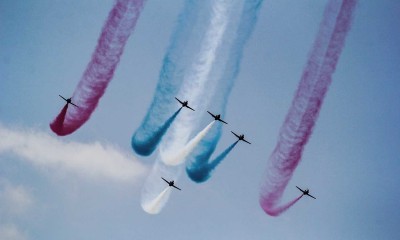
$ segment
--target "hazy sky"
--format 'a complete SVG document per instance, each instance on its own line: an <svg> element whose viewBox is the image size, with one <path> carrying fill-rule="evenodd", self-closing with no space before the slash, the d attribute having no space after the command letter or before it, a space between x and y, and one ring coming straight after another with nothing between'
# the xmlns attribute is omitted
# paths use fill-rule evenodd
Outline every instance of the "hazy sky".
<svg viewBox="0 0 400 240"><path fill-rule="evenodd" d="M359 1L352 26L313 134L305 150L302 160L286 190L284 201L300 195L295 185L309 188L317 200L304 198L282 215L276 218L266 215L258 204L259 188L266 162L276 143L278 132L289 107L318 28L326 2L318 0L265 0L254 31L245 48L239 75L229 100L226 117L228 123L217 149L217 154L236 140L229 130L245 133L252 145L238 144L227 158L216 170L210 180L202 184L193 183L184 173L177 183L184 191L174 192L163 211L157 215L149 215L142 210L140 204L140 189L156 155L144 158L134 155L130 145L131 136L144 117L154 93L163 57L183 1L148 0L133 34L129 40L115 75L99 105L89 121L74 134L64 137L55 137L48 125L64 105L58 94L68 96L72 94L93 52L103 24L113 4L113 0L101 1L23 1L1 0L0 8L0 239L214 239L399 239L400 208L397 201L400 197L400 113L399 109L400 97L400 33L397 26L400 21L400 2L395 0L373 1Z"/></svg>

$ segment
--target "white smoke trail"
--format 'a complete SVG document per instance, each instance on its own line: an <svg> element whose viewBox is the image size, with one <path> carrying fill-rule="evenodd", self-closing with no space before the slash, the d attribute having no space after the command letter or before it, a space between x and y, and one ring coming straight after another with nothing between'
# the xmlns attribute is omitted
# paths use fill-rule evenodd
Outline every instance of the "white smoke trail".
<svg viewBox="0 0 400 240"><path fill-rule="evenodd" d="M169 166L165 165L162 161L158 159L153 166L152 170L147 178L143 188L142 187L141 201L141 205L144 210L145 211L151 214L157 214L163 208L167 201L170 195L171 190L164 194L160 194L167 188L170 189L166 182L165 182L160 178L162 177L168 180L176 180L179 175L182 168L181 167ZM159 196L162 195L162 197Z"/></svg>
<svg viewBox="0 0 400 240"><path fill-rule="evenodd" d="M165 187L165 182L162 181L161 176L165 177L166 179L177 180L180 175L185 157L200 141L211 127L209 126L190 141L188 140L198 126L203 115L206 111L217 88L219 76L224 72L224 67L225 53L229 51L231 40L235 37L238 21L238 17L243 5L243 0L209 0L211 1L191 2L186 3L196 8L196 18L191 19L190 25L198 25L204 22L208 26L203 27L199 27L190 32L189 37L196 40L201 39L200 44L193 44L188 50L199 53L188 60L190 62L183 71L184 78L177 97L184 100L188 100L190 105L197 111L182 111L176 119L166 135L164 137L160 145L160 154L157 159L150 174L146 180L142 192L142 207L147 212L158 197ZM162 199L163 203L158 204L160 211L168 199L169 195L165 195ZM176 151L181 151L180 157L174 158L170 158L170 156L176 156Z"/></svg>
<svg viewBox="0 0 400 240"><path fill-rule="evenodd" d="M177 149L181 149L186 146L190 136L196 128L201 118L201 114L205 111L214 92L217 83L209 76L217 56L217 52L221 44L229 19L229 11L232 4L232 0L220 0L212 3L211 10L211 15L209 25L205 33L198 53L190 67L186 71L183 82L178 94L179 98L189 100L196 112L183 111L175 121L171 128L166 140L161 144L160 149L161 154L168 156L173 155ZM166 158L162 155L161 160Z"/></svg>
<svg viewBox="0 0 400 240"><path fill-rule="evenodd" d="M160 155L161 159L165 164L174 166L179 165L186 161L186 157L190 154L191 154L194 149L206 135L207 133L215 123L215 120L209 124L202 130L184 146L178 153L171 156L165 156L165 155L160 152ZM164 155L164 159L162 156Z"/></svg>
<svg viewBox="0 0 400 240"><path fill-rule="evenodd" d="M146 202L142 202L142 207L147 213L152 214L158 214L167 201L171 192L171 188L168 186L154 199L152 201Z"/></svg>

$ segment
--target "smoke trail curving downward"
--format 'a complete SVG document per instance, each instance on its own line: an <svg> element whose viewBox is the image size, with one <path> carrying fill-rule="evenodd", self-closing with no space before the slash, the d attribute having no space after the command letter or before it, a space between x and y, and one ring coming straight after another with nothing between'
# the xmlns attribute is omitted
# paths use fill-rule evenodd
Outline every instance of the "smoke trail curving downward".
<svg viewBox="0 0 400 240"><path fill-rule="evenodd" d="M147 143L156 135L155 129L160 129L172 112L174 107L178 106L175 96L183 100L188 100L192 106L191 99L184 99L178 95L179 88L183 80L183 75L187 67L194 57L194 53L191 49L200 44L199 39L192 30L197 29L196 33L201 34L205 27L203 23L207 20L199 21L197 19L202 6L200 1L186 1L182 12L179 17L174 31L170 40L170 44L164 57L162 66L160 71L158 83L151 105L143 121L140 126L133 135L131 140L133 150L140 154L141 148L146 148ZM152 146L152 152L157 146ZM151 152L146 154L151 154Z"/></svg>
<svg viewBox="0 0 400 240"><path fill-rule="evenodd" d="M188 111L184 111L174 123L164 142L160 147L160 152L161 158L167 165L176 165L187 159L180 161L169 161L171 155L175 155L177 150L181 149L185 152L190 153L188 148L194 147L193 142L188 142L190 137L196 129L201 119L201 115L204 114L206 107L210 101L211 97L215 90L218 82L210 76L218 56L217 54L221 47L225 34L229 20L230 11L233 5L231 0L217 0L210 3L210 19L208 20L202 40L196 48L197 52L193 55L192 62L185 68L184 79L179 89L178 96L184 99L190 99L191 104L196 110L196 112Z"/></svg>
<svg viewBox="0 0 400 240"><path fill-rule="evenodd" d="M160 143L160 153L152 170L144 185L142 193L142 207L153 201L164 188L164 183L160 180L160 176L170 179L177 180L182 170L182 162L186 160L185 156L191 152L193 148L205 135L204 131L191 140L189 139L198 128L201 117L205 113L218 84L218 75L224 69L221 65L226 57L226 49L229 45L235 30L238 17L237 13L243 4L242 0L206 0L202 1L186 1L184 11L181 15L177 29L172 39L172 43L167 52L154 99L148 113L141 126L136 132L150 130L154 127L160 126L171 112L171 108L176 104L174 97L187 101L197 111L181 111ZM176 165L166 165L171 163Z"/></svg>
<svg viewBox="0 0 400 240"><path fill-rule="evenodd" d="M55 130L62 129L66 114L69 106L68 104L69 103L65 104L61 111L57 116L56 118L50 126L53 131L55 132Z"/></svg>
<svg viewBox="0 0 400 240"><path fill-rule="evenodd" d="M211 177L211 172L221 163L237 144L240 141L237 141L232 144L226 149L218 156L215 159L208 163L204 163L203 165L197 165L191 166L190 164L186 167L186 171L189 177L194 181L198 183L203 182L207 180Z"/></svg>
<svg viewBox="0 0 400 240"><path fill-rule="evenodd" d="M163 64L157 89L151 106L141 126L136 132L154 129L163 124L170 114L176 103L174 97L187 101L196 111L181 111L160 143L160 154L144 186L142 194L142 206L154 200L164 188L164 183L160 180L160 176L164 176L168 179L177 180L181 171L182 163L191 155L184 157L174 158L177 151L181 151L189 146L196 146L193 150L201 154L202 150L209 151L209 145L203 143L211 142L215 146L221 132L221 123L211 128L198 144L189 144L190 137L197 128L202 117L206 114L206 110L220 114L225 109L226 101L238 72L244 46L253 29L262 0L213 0L195 1L185 1L185 9L179 20L177 29L173 36ZM179 165L166 165L175 162Z"/></svg>
<svg viewBox="0 0 400 240"><path fill-rule="evenodd" d="M163 124L157 129L153 130L154 129L143 131L137 131L135 134L132 138L132 140L131 144L136 153L141 155L146 156L150 155L155 149L158 145L164 135L181 110L182 110L182 106Z"/></svg>
<svg viewBox="0 0 400 240"><path fill-rule="evenodd" d="M183 111L175 122L167 139L161 147L165 153L171 150L172 152L185 146L192 132L196 127L199 120L199 114L204 111L205 107L208 103L215 88L216 83L209 75L213 68L213 64L217 56L217 52L220 47L229 19L229 12L231 5L231 1L225 0L220 0L210 3L205 2L199 3L190 1L186 4L193 7L189 10L185 9L185 11L190 11L195 16L204 10L211 17L202 21L194 22L195 26L200 24L198 31L200 34L204 30L204 35L199 39L192 39L196 36L190 36L191 42L173 40L178 41L179 45L173 44L166 57L155 95L153 102L143 123L135 133L132 139L132 147L136 151L139 136L148 136L146 141L156 134L154 129L158 129L166 115L166 111L176 104L174 97L182 99L189 102L196 112L188 111ZM187 56L182 56L186 61L179 59L175 59L171 63L170 54L175 52L177 47L180 47L179 52L183 52L189 47ZM184 14L182 15L193 21L198 19L192 19ZM175 68L171 68L171 64L176 64ZM181 31L185 32L186 25L183 25L184 29ZM173 77L177 79L169 79Z"/></svg>
<svg viewBox="0 0 400 240"><path fill-rule="evenodd" d="M324 98L331 81L341 52L344 46L346 36L350 28L353 12L356 4L356 0L344 0L339 6L335 0L331 0L327 6L318 34L291 106L279 134L278 142L273 152L270 157L267 168L267 174L265 178L261 189L259 202L264 211L271 216L277 216L286 210L296 202L300 197L287 204L282 206L278 206L279 201L301 158L304 147L308 141L316 121ZM339 8L338 12L333 10Z"/></svg>
<svg viewBox="0 0 400 240"><path fill-rule="evenodd" d="M88 119L97 106L99 100L104 93L108 84L112 78L123 51L125 45L129 37L135 26L143 5L144 0L118 0L109 14L108 18L104 26L96 48L91 60L86 69L73 95L72 100L78 107L72 107L66 110L65 107L50 125L50 127L57 135L64 136L72 133L84 124ZM66 113L65 118L60 116Z"/></svg>
<svg viewBox="0 0 400 240"><path fill-rule="evenodd" d="M299 200L301 199L303 195L300 195L300 196L289 202L281 206L274 208L270 208L264 209L269 215L273 216L277 216L284 212L292 206Z"/></svg>
<svg viewBox="0 0 400 240"><path fill-rule="evenodd" d="M214 97L213 104L213 112L221 113L223 117L226 111L226 107L231 90L234 84L240 69L240 63L243 56L243 50L256 24L258 13L262 6L263 0L247 0L243 2L243 6L239 15L240 19L239 19L235 33L230 40L225 42L227 47L224 57L219 62L219 67L224 70L217 76L219 84L217 87L218 91ZM209 162L210 157L214 151L222 133L222 125L219 125L212 129L188 158L189 163L186 170L190 178L194 181L199 182L207 180L209 177L203 178L208 175L204 171L209 168L204 168ZM197 176L203 176L201 181Z"/></svg>

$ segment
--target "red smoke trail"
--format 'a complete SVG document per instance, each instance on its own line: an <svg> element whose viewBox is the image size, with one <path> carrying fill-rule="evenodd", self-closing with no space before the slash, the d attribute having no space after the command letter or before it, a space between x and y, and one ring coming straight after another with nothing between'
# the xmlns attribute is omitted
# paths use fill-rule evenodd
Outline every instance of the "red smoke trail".
<svg viewBox="0 0 400 240"><path fill-rule="evenodd" d="M62 136L70 134L75 131L87 121L96 107L115 71L126 42L135 26L143 5L144 0L118 0L109 14L108 18L104 26L96 48L91 60L86 69L73 95L72 100L78 107L70 107L66 113L65 118L60 116L65 113L65 107L49 126L58 135Z"/></svg>
<svg viewBox="0 0 400 240"><path fill-rule="evenodd" d="M284 205L278 207L272 208L264 208L264 211L268 214L272 216L277 216L279 215L288 209L292 206L299 200L301 199L303 195L300 195L300 196L293 200L289 202Z"/></svg>
<svg viewBox="0 0 400 240"><path fill-rule="evenodd" d="M64 106L59 114L50 126L53 131L56 132L55 128L61 131L62 131L63 127L63 125L67 111L68 107L68 104L64 104L66 105Z"/></svg>
<svg viewBox="0 0 400 240"><path fill-rule="evenodd" d="M353 11L357 0L343 0L336 18L332 23L326 20L332 18L332 14L337 14L330 8L335 5L333 0L329 3L324 15L324 19L322 23L310 56L301 79L291 107L281 128L277 145L270 157L267 168L267 175L262 186L260 196L260 205L266 213L273 216L277 216L294 204L298 199L291 202L283 206L277 206L286 186L291 178L293 173L299 162L305 145L311 134L319 113L324 97L332 79L332 75L334 71L345 42L345 39L350 27ZM327 34L331 28L333 30L332 34Z"/></svg>

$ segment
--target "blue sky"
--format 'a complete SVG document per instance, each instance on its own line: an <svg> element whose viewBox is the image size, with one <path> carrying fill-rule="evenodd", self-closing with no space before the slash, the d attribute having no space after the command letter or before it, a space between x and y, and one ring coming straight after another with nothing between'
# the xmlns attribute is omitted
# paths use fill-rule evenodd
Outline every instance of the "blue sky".
<svg viewBox="0 0 400 240"><path fill-rule="evenodd" d="M134 155L130 146L131 136L143 119L153 96L164 54L183 1L147 1L134 33L130 38L114 77L94 114L82 128L70 136L57 138L47 126L64 105L58 96L72 94L91 56L101 29L114 1L37 1L23 2L2 0L0 4L0 177L0 239L11 239L262 239L399 239L397 225L400 220L399 199L400 112L398 108L400 101L399 65L400 61L400 36L398 29L400 6L399 1L359 1L352 26L313 134L305 150L302 160L286 190L284 199L289 200L299 195L295 185L309 187L316 200L304 198L279 218L267 216L258 205L259 188L266 162L275 145L279 129L287 112L321 19L326 2L316 0L288 1L265 0L254 31L245 48L239 75L229 100L226 117L230 127L225 128L216 152L222 151L235 140L230 130L245 133L252 145L239 144L216 170L210 180L202 184L193 183L183 173L178 182L183 192L174 192L163 211L157 215L149 215L140 208L141 187L156 155L145 158Z"/></svg>

